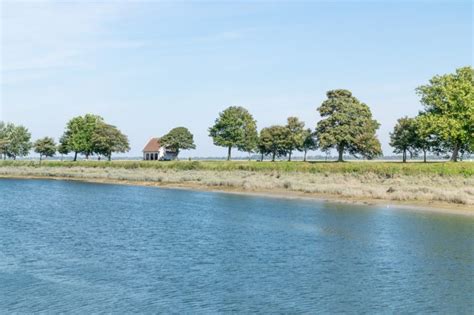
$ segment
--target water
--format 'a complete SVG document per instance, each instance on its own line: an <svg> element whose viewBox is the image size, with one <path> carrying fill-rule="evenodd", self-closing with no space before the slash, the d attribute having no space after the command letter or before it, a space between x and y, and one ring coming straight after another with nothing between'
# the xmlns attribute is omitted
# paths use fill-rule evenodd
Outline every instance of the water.
<svg viewBox="0 0 474 315"><path fill-rule="evenodd" d="M74 312L79 313L102 312L126 313L133 312L213 313L217 312L312 313L348 312L353 313L474 313L474 218L370 207L177 190L59 181L27 180L0 180L0 312Z"/></svg>

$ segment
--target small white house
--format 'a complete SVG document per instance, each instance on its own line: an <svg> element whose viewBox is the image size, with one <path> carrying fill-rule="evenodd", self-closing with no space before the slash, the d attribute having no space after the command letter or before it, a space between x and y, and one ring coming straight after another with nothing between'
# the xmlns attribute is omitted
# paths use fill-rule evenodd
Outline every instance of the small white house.
<svg viewBox="0 0 474 315"><path fill-rule="evenodd" d="M168 149L160 145L160 139L158 138L153 138L149 140L149 141L146 145L143 150L143 160L161 160L168 161L173 160L177 158L177 153L173 150Z"/></svg>

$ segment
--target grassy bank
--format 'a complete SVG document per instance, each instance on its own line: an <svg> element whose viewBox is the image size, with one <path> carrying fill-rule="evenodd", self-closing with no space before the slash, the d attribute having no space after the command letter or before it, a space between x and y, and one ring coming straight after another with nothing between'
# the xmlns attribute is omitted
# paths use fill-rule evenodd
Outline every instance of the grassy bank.
<svg viewBox="0 0 474 315"><path fill-rule="evenodd" d="M391 201L426 205L437 204L454 205L468 209L474 209L474 163L426 163L364 162L331 163L275 162L243 162L204 161L154 162L127 161L99 162L95 161L81 162L68 162L46 161L40 166L37 162L8 161L0 163L0 177L29 177L64 178L110 182L120 182L147 185L183 187L246 192L268 192L281 195L303 195L309 197L363 201Z"/></svg>
<svg viewBox="0 0 474 315"><path fill-rule="evenodd" d="M50 168L58 167L65 168L72 168L76 167L89 168L137 169L168 170L224 171L276 172L285 173L292 173L329 174L333 173L344 174L366 174L368 173L385 176L404 175L429 175L474 176L474 163L468 162L459 163L445 162L433 162L429 163L415 162L408 163L392 162L382 162L374 161L335 163L337 162L287 162L225 161L180 161L168 162L146 161L80 161L76 162L66 161L43 161L41 167ZM0 167L40 167L40 166L39 161L8 161L0 161Z"/></svg>

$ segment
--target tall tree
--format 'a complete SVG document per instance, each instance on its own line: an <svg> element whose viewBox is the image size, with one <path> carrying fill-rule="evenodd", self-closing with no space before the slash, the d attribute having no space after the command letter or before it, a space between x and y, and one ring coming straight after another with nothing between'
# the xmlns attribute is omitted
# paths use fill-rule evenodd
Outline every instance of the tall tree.
<svg viewBox="0 0 474 315"><path fill-rule="evenodd" d="M193 134L185 127L177 127L168 132L165 136L161 137L160 141L162 145L175 151L177 156L181 150L188 150L197 148L194 142Z"/></svg>
<svg viewBox="0 0 474 315"><path fill-rule="evenodd" d="M259 144L259 149L262 154L271 154L273 162L277 156L285 156L287 155L291 140L290 130L285 126L280 126L276 125L271 127L263 128L260 133Z"/></svg>
<svg viewBox="0 0 474 315"><path fill-rule="evenodd" d="M405 164L407 157L407 153L408 151L412 157L417 149L417 140L418 136L417 131L417 124L414 118L405 117L398 119L397 123L394 128L393 132L390 133L390 144L394 149L394 153L402 153L402 160Z"/></svg>
<svg viewBox="0 0 474 315"><path fill-rule="evenodd" d="M314 132L309 128L305 130L304 129L303 138L303 146L304 158L304 162L308 161L307 160L307 155L308 151L313 150L317 150L318 146L316 138L316 133Z"/></svg>
<svg viewBox="0 0 474 315"><path fill-rule="evenodd" d="M78 160L77 159L77 155L80 153L85 155L87 160L90 155L94 153L92 141L92 137L96 128L97 124L103 122L103 118L99 116L90 114L87 114L83 116L78 116L71 119L67 124L66 129L62 137L64 139L64 143L67 143L67 148L69 152L74 152L74 161Z"/></svg>
<svg viewBox="0 0 474 315"><path fill-rule="evenodd" d="M421 114L415 118L416 131L416 135L415 146L416 150L423 152L423 160L426 164L427 160L427 151L433 151L438 154L444 151L443 146L438 136L429 132L424 126L421 118L423 115Z"/></svg>
<svg viewBox="0 0 474 315"><path fill-rule="evenodd" d="M288 143L288 161L291 161L292 154L294 150L303 151L303 145L305 138L305 128L304 130L305 123L301 121L296 117L288 117L286 128L288 128L290 137Z"/></svg>
<svg viewBox="0 0 474 315"><path fill-rule="evenodd" d="M123 153L128 152L130 149L129 142L127 136L122 133L118 128L112 125L100 121L96 125L93 133L91 139L91 152L101 155L105 156L110 162L112 153L116 152Z"/></svg>
<svg viewBox="0 0 474 315"><path fill-rule="evenodd" d="M7 157L8 143L9 145L10 139L9 138L12 130L14 127L14 125L10 123L6 123L2 121L0 121L0 157L3 157L3 159L6 159Z"/></svg>
<svg viewBox="0 0 474 315"><path fill-rule="evenodd" d="M351 92L347 90L333 90L327 92L327 98L318 109L320 115L323 119L318 122L316 129L319 144L322 149L330 149L335 148L338 152L338 161L343 161L343 157L344 151L355 156L360 155L363 157L370 159L382 154L381 146L379 141L376 136L376 131L379 127L379 123L373 119L369 107L365 104L360 102L357 98L353 97Z"/></svg>
<svg viewBox="0 0 474 315"><path fill-rule="evenodd" d="M463 149L472 152L474 151L474 86L473 79L474 69L469 66L457 69L455 73L443 75L437 75L432 78L427 85L420 86L416 90L418 94L421 98L421 102L424 106L424 111L420 118L420 122L425 134L432 134L437 136L452 151L451 160L456 162L459 157L459 152Z"/></svg>
<svg viewBox="0 0 474 315"><path fill-rule="evenodd" d="M257 150L258 140L258 134L257 129L256 122L257 121L253 120L247 123L244 128L245 128L243 141L237 146L238 150L240 151L249 153L249 158L251 153L256 151Z"/></svg>
<svg viewBox="0 0 474 315"><path fill-rule="evenodd" d="M242 151L248 151L250 147L254 147L257 139L256 122L252 115L243 107L231 106L220 113L213 126L209 128L209 134L213 139L214 144L218 146L228 147L227 161L230 160L232 147Z"/></svg>
<svg viewBox="0 0 474 315"><path fill-rule="evenodd" d="M8 131L8 135L7 136L8 142L6 146L6 153L8 157L15 159L19 157L28 155L32 145L30 141L31 139L31 135L27 128L23 126L15 126L11 125Z"/></svg>
<svg viewBox="0 0 474 315"><path fill-rule="evenodd" d="M63 156L69 154L70 151L67 143L67 139L64 134L60 139L59 142L59 144L57 148L58 153L61 154L61 161L63 160Z"/></svg>
<svg viewBox="0 0 474 315"><path fill-rule="evenodd" d="M53 157L57 150L56 144L53 138L49 137L45 137L35 141L34 146L33 144L34 151L40 155L40 163L41 165L42 158L45 157Z"/></svg>

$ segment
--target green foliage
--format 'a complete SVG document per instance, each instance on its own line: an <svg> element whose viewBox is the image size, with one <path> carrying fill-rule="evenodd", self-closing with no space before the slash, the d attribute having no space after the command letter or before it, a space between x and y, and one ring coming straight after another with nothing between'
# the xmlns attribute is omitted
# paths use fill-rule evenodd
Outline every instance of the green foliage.
<svg viewBox="0 0 474 315"><path fill-rule="evenodd" d="M213 139L214 144L218 146L228 147L228 160L230 160L232 148L236 148L241 151L250 152L256 149L256 146L258 137L256 125L256 122L252 115L243 107L231 106L220 113L213 126L209 128L209 134Z"/></svg>
<svg viewBox="0 0 474 315"><path fill-rule="evenodd" d="M62 155L67 155L70 151L70 150L67 143L67 139L64 134L60 139L59 144L57 148L58 153L59 153Z"/></svg>
<svg viewBox="0 0 474 315"><path fill-rule="evenodd" d="M416 152L417 148L417 140L418 136L417 129L417 124L414 118L403 117L403 118L398 119L397 123L394 128L394 131L390 133L390 144L394 149L394 153L402 153L403 157L402 156L403 162L406 162L406 154L408 151L412 155Z"/></svg>
<svg viewBox="0 0 474 315"><path fill-rule="evenodd" d="M160 141L162 145L173 150L179 155L180 150L186 150L195 149L196 147L194 142L193 135L187 128L183 127L177 127L168 132L165 136L161 137Z"/></svg>
<svg viewBox="0 0 474 315"><path fill-rule="evenodd" d="M5 124L4 122L0 122L0 153L5 157L9 157L15 159L18 157L29 155L28 154L31 148L31 135L27 128L23 126L16 126L10 123Z"/></svg>
<svg viewBox="0 0 474 315"><path fill-rule="evenodd" d="M458 161L459 151L463 150L469 152L474 152L474 97L473 68L469 66L457 69L454 74L448 74L440 76L434 76L429 82L429 84L418 87L416 90L421 99L421 103L425 106L425 111L421 114L419 119L421 127L425 134L432 134L438 137L443 143L441 144L452 151L452 161Z"/></svg>
<svg viewBox="0 0 474 315"><path fill-rule="evenodd" d="M286 127L289 131L288 147L287 148L289 157L289 161L291 161L291 155L294 150L303 151L303 144L305 140L305 130L304 128L305 124L296 117L290 117L287 119L287 123Z"/></svg>
<svg viewBox="0 0 474 315"><path fill-rule="evenodd" d="M103 118L99 116L90 114L85 115L72 118L67 124L66 129L62 137L63 143L67 145L67 151L74 152L75 154L74 160L76 161L78 153L84 154L87 158L94 153L92 139L94 132L96 128L99 123L103 123Z"/></svg>
<svg viewBox="0 0 474 315"><path fill-rule="evenodd" d="M87 115L75 117L68 122L64 133L60 140L60 144L58 148L59 153L66 154L70 152L75 152L74 161L77 161L77 154L84 154L87 158L93 154L102 155L106 157L110 160L113 152L119 152L121 153L128 152L130 149L128 138L116 127L106 123L102 117L90 114L85 114Z"/></svg>
<svg viewBox="0 0 474 315"><path fill-rule="evenodd" d="M316 133L314 132L309 128L303 131L303 144L302 148L304 152L304 161L306 161L307 152L311 150L316 150L318 147L317 139L316 137Z"/></svg>
<svg viewBox="0 0 474 315"><path fill-rule="evenodd" d="M41 161L43 157L53 157L57 150L56 144L53 138L49 137L45 137L40 139L39 139L34 143L33 147L35 152L39 154L40 154L40 161Z"/></svg>
<svg viewBox="0 0 474 315"><path fill-rule="evenodd" d="M272 154L272 161L275 161L276 156L286 156L291 145L291 134L289 129L285 126L280 126L277 125L261 129L259 140L259 145L258 145L260 153L267 155L268 154Z"/></svg>
<svg viewBox="0 0 474 315"><path fill-rule="evenodd" d="M355 156L360 155L366 158L371 159L382 154L381 146L376 136L376 131L379 127L379 123L372 118L371 112L368 106L352 96L351 92L346 90L334 90L326 92L328 99L322 103L318 110L323 119L318 122L316 129L319 145L322 150L326 150L336 148L339 154L339 161L342 161L343 153L347 152Z"/></svg>
<svg viewBox="0 0 474 315"><path fill-rule="evenodd" d="M3 156L3 158L6 158L7 154L8 145L10 141L9 136L11 132L14 127L14 125L10 123L5 123L2 121L0 121L0 157Z"/></svg>
<svg viewBox="0 0 474 315"><path fill-rule="evenodd" d="M110 162L113 151L122 153L127 152L130 150L129 142L127 136L120 131L115 126L107 124L100 120L96 125L93 132L91 139L91 152L107 157Z"/></svg>

